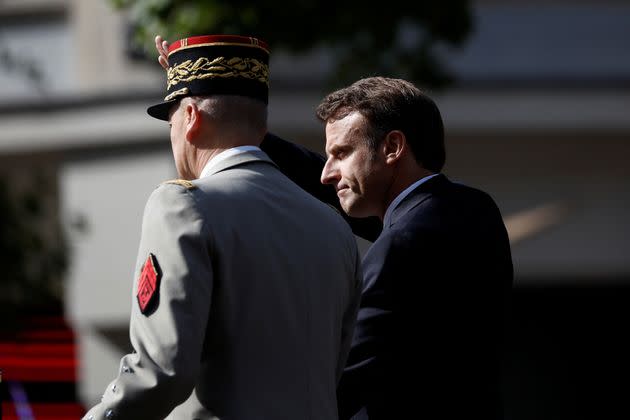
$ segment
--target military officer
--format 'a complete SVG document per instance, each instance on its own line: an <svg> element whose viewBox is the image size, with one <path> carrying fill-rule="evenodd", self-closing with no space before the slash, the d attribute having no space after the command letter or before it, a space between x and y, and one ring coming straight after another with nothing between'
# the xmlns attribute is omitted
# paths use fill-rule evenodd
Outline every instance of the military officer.
<svg viewBox="0 0 630 420"><path fill-rule="evenodd" d="M101 402L87 412L85 419L307 419L333 419L337 417L336 386L346 361L358 310L362 275L356 241L348 225L335 210L305 192L282 174L276 165L258 147L266 133L269 71L269 48L263 40L226 34L184 38L170 45L165 101L147 109L151 116L169 122L173 155L180 179L162 183L151 193L145 208L133 287L130 335L134 353L123 356L117 376L106 388Z"/></svg>

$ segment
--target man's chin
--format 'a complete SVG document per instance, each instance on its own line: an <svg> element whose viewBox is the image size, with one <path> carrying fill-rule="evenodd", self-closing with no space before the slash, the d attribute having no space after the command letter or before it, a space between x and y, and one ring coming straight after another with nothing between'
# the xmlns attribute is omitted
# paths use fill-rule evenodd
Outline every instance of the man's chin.
<svg viewBox="0 0 630 420"><path fill-rule="evenodd" d="M363 218L371 216L368 212L363 211L355 206L354 207L350 205L342 203L340 203L343 210L348 216L356 218Z"/></svg>

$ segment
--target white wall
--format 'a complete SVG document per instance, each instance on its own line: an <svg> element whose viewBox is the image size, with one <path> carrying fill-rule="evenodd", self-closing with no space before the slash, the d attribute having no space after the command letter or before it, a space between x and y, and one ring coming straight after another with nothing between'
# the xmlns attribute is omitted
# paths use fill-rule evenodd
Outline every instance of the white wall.
<svg viewBox="0 0 630 420"><path fill-rule="evenodd" d="M115 377L121 352L96 330L101 327L127 329L132 301L131 294L144 205L151 191L162 181L176 177L171 153L160 152L146 155L131 155L108 159L71 163L67 164L62 168L60 178L60 198L63 220L69 236L71 265L65 291L66 317L77 333L80 365L78 376L81 384L79 390L82 400L89 405L98 401L108 382ZM80 217L86 221L87 228L83 233L72 226Z"/></svg>

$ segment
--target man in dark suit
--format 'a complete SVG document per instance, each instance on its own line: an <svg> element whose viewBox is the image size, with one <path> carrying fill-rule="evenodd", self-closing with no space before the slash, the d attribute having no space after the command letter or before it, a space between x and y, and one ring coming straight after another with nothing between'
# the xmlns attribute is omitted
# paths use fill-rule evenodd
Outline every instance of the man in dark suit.
<svg viewBox="0 0 630 420"><path fill-rule="evenodd" d="M383 230L363 258L364 284L361 304L350 356L338 389L340 419L348 418L359 412L356 418L385 419L412 418L450 419L473 418L497 419L502 417L501 372L504 324L513 275L510 246L501 214L492 198L484 192L449 180L441 171L445 161L443 125L439 110L433 101L415 86L404 80L373 77L360 80L348 87L329 94L316 109L318 118L326 123L326 161L321 174L321 183L335 186L340 205L347 215L356 218L376 216L383 221ZM274 139L268 136L263 143L273 143Z"/></svg>
<svg viewBox="0 0 630 420"><path fill-rule="evenodd" d="M513 273L509 240L499 209L488 193L450 180L441 172L445 162L444 130L440 112L433 100L408 81L371 76L325 97L317 109L317 117L326 124L326 159L268 133L260 146L296 183L319 198L343 209L356 235L375 241L363 259L364 283L361 304L349 359L338 387L339 418L397 419L402 418L460 419L465 418L502 419L501 373L505 326ZM321 169L321 184L334 186L337 195L313 182ZM162 40L156 39L159 52ZM159 62L166 64L165 56Z"/></svg>

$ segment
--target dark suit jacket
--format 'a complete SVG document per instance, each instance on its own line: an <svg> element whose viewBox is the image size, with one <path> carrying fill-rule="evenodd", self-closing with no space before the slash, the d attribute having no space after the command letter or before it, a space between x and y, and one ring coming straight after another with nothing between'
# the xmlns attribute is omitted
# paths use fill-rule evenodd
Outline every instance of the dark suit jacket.
<svg viewBox="0 0 630 420"><path fill-rule="evenodd" d="M370 419L397 419L414 412L432 419L452 419L471 418L502 419L501 371L504 324L513 275L510 249L507 235L499 210L489 195L476 189L451 182L443 175L439 175L417 188L394 209L390 222L363 258L364 289L350 357L338 390L340 417L347 418L364 406Z"/></svg>
<svg viewBox="0 0 630 420"><path fill-rule="evenodd" d="M442 174L424 183L400 202L392 214L391 223L386 226L363 258L364 289L350 356L338 389L340 419L347 419L361 409L371 420L409 418L454 419L471 418L502 419L501 371L505 325L513 276L511 253L507 234L499 209L489 195L477 189L451 182ZM294 165L306 168L306 163L293 161ZM355 234L361 235L360 226L354 225Z"/></svg>

